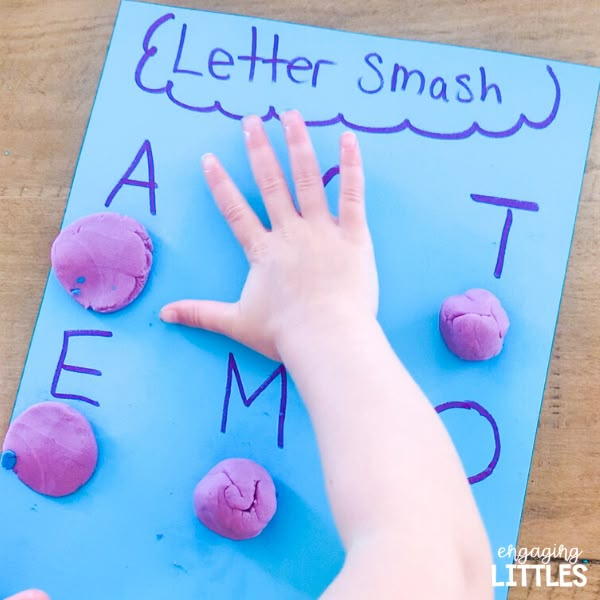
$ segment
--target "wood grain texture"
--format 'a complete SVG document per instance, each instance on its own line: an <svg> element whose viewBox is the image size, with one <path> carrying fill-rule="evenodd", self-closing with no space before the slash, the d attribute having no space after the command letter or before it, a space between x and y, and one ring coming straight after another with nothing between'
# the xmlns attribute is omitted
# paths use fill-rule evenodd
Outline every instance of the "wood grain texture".
<svg viewBox="0 0 600 600"><path fill-rule="evenodd" d="M535 575L531 573L527 576L528 586L513 587L509 594L509 600L597 600L599 596L600 572L600 566L596 564L586 565L588 570L585 574L587 581L584 587L552 587L548 586L547 581L556 584L559 580L559 563L552 561L550 565L550 577L542 569L540 581L541 585L536 585ZM565 582L574 582L576 578L568 575L564 577ZM528 561L527 566L541 565L540 561ZM521 577L519 573L514 579L520 582Z"/></svg>
<svg viewBox="0 0 600 600"><path fill-rule="evenodd" d="M118 5L117 0L0 0L0 270L0 437L6 429L49 268L49 247L58 230ZM587 559L600 560L600 520L597 515L600 496L600 419L598 415L600 347L600 244L600 123L597 119L591 146L578 219L547 385L519 543L528 548L561 544L578 547ZM349 0L337 2L312 0L200 1L173 1L178 5L271 18L368 33L494 49L600 66L600 2L595 0L423 0L414 3L389 0ZM590 600L600 597L600 564L591 564L586 588L514 588L510 600Z"/></svg>

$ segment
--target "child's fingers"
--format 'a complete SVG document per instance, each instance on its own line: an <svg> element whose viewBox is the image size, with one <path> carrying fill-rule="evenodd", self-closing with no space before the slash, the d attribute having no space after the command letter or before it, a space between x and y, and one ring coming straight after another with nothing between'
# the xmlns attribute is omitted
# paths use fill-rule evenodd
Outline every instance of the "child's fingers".
<svg viewBox="0 0 600 600"><path fill-rule="evenodd" d="M181 300L165 305L160 312L160 319L168 323L174 323L207 330L234 338L234 333L237 329L239 318L238 303L231 303L201 300Z"/></svg>
<svg viewBox="0 0 600 600"><path fill-rule="evenodd" d="M340 226L350 232L356 234L363 232L366 227L366 219L364 195L364 176L359 148L355 134L351 132L345 132L340 138L340 183L339 216Z"/></svg>
<svg viewBox="0 0 600 600"><path fill-rule="evenodd" d="M29 590L22 592L5 599L7 600L49 600L49 596L43 592L38 590Z"/></svg>
<svg viewBox="0 0 600 600"><path fill-rule="evenodd" d="M243 119L243 126L248 154L253 174L260 191L271 222L274 227L283 223L293 217L298 216L295 208L283 173L264 130L260 117L252 115Z"/></svg>
<svg viewBox="0 0 600 600"><path fill-rule="evenodd" d="M285 112L281 116L281 121L284 127L297 199L302 215L307 218L328 214L327 204L322 181L320 170L311 141L304 122L299 112L295 110Z"/></svg>
<svg viewBox="0 0 600 600"><path fill-rule="evenodd" d="M247 253L259 237L266 232L259 219L215 156L211 154L205 154L202 160L202 164L205 176L219 210L223 214L236 238Z"/></svg>

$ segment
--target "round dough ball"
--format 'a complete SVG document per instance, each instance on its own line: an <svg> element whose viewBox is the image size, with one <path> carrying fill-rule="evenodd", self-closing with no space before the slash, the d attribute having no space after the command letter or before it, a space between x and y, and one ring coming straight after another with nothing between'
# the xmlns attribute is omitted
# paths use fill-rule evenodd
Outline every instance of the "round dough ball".
<svg viewBox="0 0 600 600"><path fill-rule="evenodd" d="M15 419L10 426L3 444L3 453L14 453L16 460L12 469L21 481L35 491L45 495L57 497L69 495L77 490L89 480L96 468L98 457L98 448L95 436L87 419L78 411L62 403L56 402L43 402L30 407Z"/></svg>
<svg viewBox="0 0 600 600"><path fill-rule="evenodd" d="M128 305L140 294L146 283L151 268L153 247L151 239L143 226L131 217L107 212L90 215L82 218L62 230L54 242L51 251L51 263L59 282L74 299L85 308L104 313L116 311Z"/></svg>
<svg viewBox="0 0 600 600"><path fill-rule="evenodd" d="M463 359L473 361L487 360L499 354L502 349L505 335L509 326L509 318L495 295L484 289L472 289L462 294L449 297L443 302L439 317L439 326L441 334L447 346L454 354Z"/></svg>
<svg viewBox="0 0 600 600"><path fill-rule="evenodd" d="M234 540L241 540L257 537L275 514L277 504L275 488L272 478L263 467L249 459L231 458L220 462L208 472L195 488L193 499L195 512L198 518L205 526L221 536Z"/></svg>

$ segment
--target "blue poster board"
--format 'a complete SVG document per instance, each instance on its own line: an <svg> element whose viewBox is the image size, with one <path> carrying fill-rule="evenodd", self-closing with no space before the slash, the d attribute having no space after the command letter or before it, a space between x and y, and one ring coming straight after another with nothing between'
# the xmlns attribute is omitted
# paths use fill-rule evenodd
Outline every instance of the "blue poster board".
<svg viewBox="0 0 600 600"><path fill-rule="evenodd" d="M298 108L307 120L334 208L338 190L336 171L339 134L348 128L357 132L365 164L368 209L381 285L380 320L396 351L445 421L463 461L495 552L516 542L598 92L600 69L487 51L353 34L257 19L122 1L64 216L64 226L85 215L108 210L132 216L147 227L155 247L153 271L142 295L125 310L105 315L81 309L50 273L12 417L34 404L57 398L83 412L93 425L101 452L97 470L90 482L74 495L57 500L35 494L8 471L0 472L0 511L4 516L0 554L0 597L35 585L59 600L249 598L299 600L317 598L342 565L343 551L327 504L316 444L307 413L284 368L223 337L161 323L157 311L167 302L182 298L237 299L247 271L246 259L217 210L202 177L198 158L208 150L218 156L264 219L242 143L239 119L250 112L261 115L280 157L286 153L277 115L285 109ZM219 538L196 521L191 496L197 481L216 463L227 457L250 457L266 467L276 482L279 510L261 536L244 543ZM503 353L483 363L464 363L449 352L438 333L438 311L444 298L474 287L488 288L501 299L511 321ZM65 369L65 363L99 370L101 377ZM495 556L498 582L509 560ZM506 598L507 587L497 586L496 600Z"/></svg>

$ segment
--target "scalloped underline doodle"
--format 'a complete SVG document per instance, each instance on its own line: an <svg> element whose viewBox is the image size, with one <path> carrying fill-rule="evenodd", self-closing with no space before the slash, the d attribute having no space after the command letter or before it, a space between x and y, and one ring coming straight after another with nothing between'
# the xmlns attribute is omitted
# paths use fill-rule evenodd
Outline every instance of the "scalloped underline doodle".
<svg viewBox="0 0 600 600"><path fill-rule="evenodd" d="M556 90L553 105L547 117L540 121L534 121L522 113L514 124L509 128L497 131L486 129L475 120L467 129L454 132L439 132L427 130L416 126L407 117L398 124L387 126L373 126L352 122L341 112L329 119L315 120L306 120L306 125L310 127L325 127L334 125L339 123L352 130L366 133L383 134L399 133L406 130L425 138L441 140L460 140L469 138L476 133L489 138L506 138L515 134L524 126L537 130L545 129L552 124L557 115L561 100L561 88L557 77L550 65L546 65L546 69ZM157 46L150 46L151 39L158 28L168 21L176 18L173 13L167 13L153 22L147 30L142 43L144 53L138 61L135 71L135 83L143 92L155 94L165 94L174 105L186 110L199 113L210 113L217 112L230 119L237 120L242 120L245 115L234 113L223 107L220 101L216 100L211 105L199 106L186 103L176 97L174 91L175 83L169 79L164 86L157 88L148 87L142 81L142 72L146 64L158 51ZM261 118L265 122L275 119L279 120L280 116L274 106L270 105L267 111Z"/></svg>

